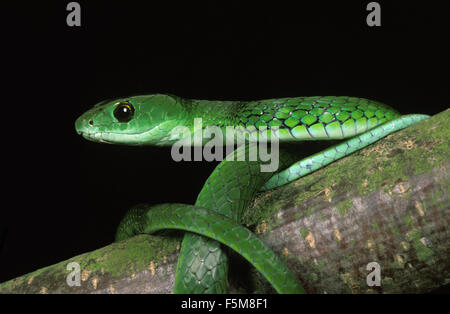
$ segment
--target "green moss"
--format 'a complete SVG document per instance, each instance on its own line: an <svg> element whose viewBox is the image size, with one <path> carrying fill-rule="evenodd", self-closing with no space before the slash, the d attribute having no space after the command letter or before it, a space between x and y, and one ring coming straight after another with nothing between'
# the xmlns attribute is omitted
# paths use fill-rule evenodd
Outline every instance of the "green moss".
<svg viewBox="0 0 450 314"><path fill-rule="evenodd" d="M319 277L318 276L316 273L311 273L310 276L311 281L313 281L313 282L318 280Z"/></svg>
<svg viewBox="0 0 450 314"><path fill-rule="evenodd" d="M115 252L111 255L103 249L97 250L87 254L80 263L81 269L88 269L94 271L98 271L102 269L104 272L108 273L112 276L120 276L125 272L136 271L140 271L148 267L150 260L156 263L161 262L164 256L168 256L176 250L177 243L179 243L179 239L155 236L151 237L145 236L137 236L127 240L110 245L110 250ZM109 254L106 259L105 254ZM100 263L97 261L103 261Z"/></svg>
<svg viewBox="0 0 450 314"><path fill-rule="evenodd" d="M413 220L411 216L410 215L406 215L408 216L405 216L404 221L405 226L407 227L411 227L413 223Z"/></svg>
<svg viewBox="0 0 450 314"><path fill-rule="evenodd" d="M438 205L439 202L442 197L441 191L437 190L435 190L432 195L432 200L431 198L430 206L434 206Z"/></svg>
<svg viewBox="0 0 450 314"><path fill-rule="evenodd" d="M403 254L394 254L394 259L392 263L390 264L390 268L395 269L404 269L406 264L408 260L407 255Z"/></svg>
<svg viewBox="0 0 450 314"><path fill-rule="evenodd" d="M382 244L380 243L378 246L378 251L381 253L379 254L383 254L383 256L386 252L386 247Z"/></svg>
<svg viewBox="0 0 450 314"><path fill-rule="evenodd" d="M407 240L411 242L415 250L418 260L425 263L430 264L434 263L434 259L433 258L434 254L433 250L427 247L422 241L422 234L420 230L418 229L413 229L407 233Z"/></svg>
<svg viewBox="0 0 450 314"><path fill-rule="evenodd" d="M305 228L300 230L301 235L305 240L306 238L310 232L311 231Z"/></svg>
<svg viewBox="0 0 450 314"><path fill-rule="evenodd" d="M304 216L304 212L302 211L297 212L294 216L295 220L298 220Z"/></svg>
<svg viewBox="0 0 450 314"><path fill-rule="evenodd" d="M325 262L322 260L320 260L316 263L314 263L314 266L316 270L320 272L322 270L323 270L325 266Z"/></svg>
<svg viewBox="0 0 450 314"><path fill-rule="evenodd" d="M357 293L360 291L359 287L355 281L355 279L348 273L344 273L346 274L341 274L341 278L346 285L348 289L346 292L347 293Z"/></svg>
<svg viewBox="0 0 450 314"><path fill-rule="evenodd" d="M347 201L341 202L338 206L338 211L341 216L345 216L348 212L349 210L352 206L352 202L349 200L345 200Z"/></svg>
<svg viewBox="0 0 450 314"><path fill-rule="evenodd" d="M49 288L57 282L66 280L66 276L72 271L65 269L70 262L75 262L79 264L81 273L87 272L91 278L94 274L107 274L111 277L120 277L144 270L149 267L150 261L153 261L156 265L162 262L164 257L168 257L176 252L180 239L177 237L139 235L121 242L115 243L103 248L77 256L65 261L38 270L13 280L0 284L0 291L7 291L13 286L20 287L19 292L21 291L26 293L31 291L38 292L41 287L33 286L35 281L39 281L40 285ZM29 280L33 277L32 281Z"/></svg>
<svg viewBox="0 0 450 314"><path fill-rule="evenodd" d="M394 282L393 278L389 277L385 277L381 279L381 288L382 286L384 290L385 289L391 292L392 293L398 293L399 291L398 285Z"/></svg>
<svg viewBox="0 0 450 314"><path fill-rule="evenodd" d="M391 226L391 231L397 238L401 239L402 237L402 235L399 229L394 225L395 226Z"/></svg>

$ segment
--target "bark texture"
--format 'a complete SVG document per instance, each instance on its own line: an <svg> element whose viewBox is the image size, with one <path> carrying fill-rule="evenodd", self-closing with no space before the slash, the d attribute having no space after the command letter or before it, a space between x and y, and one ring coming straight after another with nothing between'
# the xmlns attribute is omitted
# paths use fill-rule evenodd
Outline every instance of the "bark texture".
<svg viewBox="0 0 450 314"><path fill-rule="evenodd" d="M258 196L252 207L246 211L243 223L253 230L276 252L280 255L297 276L309 293L424 293L450 283L449 235L450 209L448 196L450 184L449 173L450 109L397 133L291 184ZM171 293L181 237L173 234L168 236L143 235L93 251L0 284L0 293ZM230 271L231 293L267 293L274 292L265 280L240 257L233 256ZM379 266L380 286L369 286L366 278L375 279L376 268L368 267L369 262ZM79 265L80 285L68 285L67 278L77 281L76 268L66 269L72 261Z"/></svg>

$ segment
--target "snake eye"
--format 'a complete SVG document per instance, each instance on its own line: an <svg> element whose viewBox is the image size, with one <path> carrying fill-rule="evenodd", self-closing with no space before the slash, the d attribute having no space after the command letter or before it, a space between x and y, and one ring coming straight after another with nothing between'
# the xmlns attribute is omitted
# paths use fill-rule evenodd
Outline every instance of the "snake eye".
<svg viewBox="0 0 450 314"><path fill-rule="evenodd" d="M128 102L120 102L114 110L113 114L116 119L120 122L127 122L131 120L133 116L135 110L132 104Z"/></svg>

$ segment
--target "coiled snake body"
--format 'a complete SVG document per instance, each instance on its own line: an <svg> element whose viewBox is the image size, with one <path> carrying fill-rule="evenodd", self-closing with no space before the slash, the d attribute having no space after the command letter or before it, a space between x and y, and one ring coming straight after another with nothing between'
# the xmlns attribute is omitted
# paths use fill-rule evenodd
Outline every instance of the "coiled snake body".
<svg viewBox="0 0 450 314"><path fill-rule="evenodd" d="M279 293L303 293L304 290L298 280L273 251L249 230L239 224L241 214L259 191L272 189L297 179L370 144L387 135L424 119L429 116L416 114L402 116L395 110L377 101L354 97L301 97L244 102L240 101L213 101L185 99L170 95L155 94L123 98L101 102L79 117L75 123L77 132L88 140L105 143L132 145L171 145L183 139L183 135L171 132L180 125L195 132L195 118L202 118L202 128L216 127L225 132L226 128L232 126L242 131L248 143L262 139L275 139L281 142L348 139L319 153L299 161L294 160L296 154L280 149L278 172L261 172L262 161L242 160L236 157L243 156L249 144L241 146L233 152L235 161L224 160L217 166L204 185L194 205L176 204L163 204L154 206L138 205L130 210L119 225L116 236L117 241L142 233L150 233L163 229L179 229L187 231L184 237L177 266L174 293L225 293L227 289L228 263L226 252L222 244L228 246L243 256L260 271Z"/></svg>

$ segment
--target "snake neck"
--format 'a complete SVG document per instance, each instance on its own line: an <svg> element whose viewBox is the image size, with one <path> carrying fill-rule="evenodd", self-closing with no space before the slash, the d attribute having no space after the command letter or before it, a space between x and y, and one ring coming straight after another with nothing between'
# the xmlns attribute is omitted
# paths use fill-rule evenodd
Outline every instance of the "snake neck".
<svg viewBox="0 0 450 314"><path fill-rule="evenodd" d="M184 99L182 101L190 116L190 120L189 122L193 124L194 119L202 119L202 123L203 127L215 126L222 127L238 125L240 114L246 106L246 102L236 101L220 101L206 100Z"/></svg>

